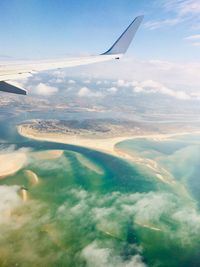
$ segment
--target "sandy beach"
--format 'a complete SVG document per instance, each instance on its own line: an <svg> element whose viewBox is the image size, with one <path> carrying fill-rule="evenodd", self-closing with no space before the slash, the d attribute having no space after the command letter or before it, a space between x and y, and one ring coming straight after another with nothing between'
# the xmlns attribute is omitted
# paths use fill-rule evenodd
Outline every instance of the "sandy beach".
<svg viewBox="0 0 200 267"><path fill-rule="evenodd" d="M56 133L43 133L28 127L23 127L23 125L19 125L17 128L19 134L27 138L43 141L55 142L60 143L79 146L96 150L117 156L121 158L128 159L133 158L121 151L114 146L119 143L126 140L140 138L146 138L151 139L155 141L163 141L175 136L190 134L190 132L186 132L166 134L158 134L136 135L131 135L115 137L101 138L96 137L92 138L85 137L78 135L71 135ZM194 132L199 134L200 132Z"/></svg>
<svg viewBox="0 0 200 267"><path fill-rule="evenodd" d="M122 136L110 138L96 138L98 137L93 138L85 137L78 135L70 135L58 133L44 133L33 129L29 127L21 125L17 128L20 135L24 136L24 137L41 141L45 141L54 142L72 145L88 148L109 154L134 163L146 167L152 171L156 173L155 177L164 183L170 184L171 186L175 186L176 182L172 176L163 168L158 165L156 161L146 158L141 158L138 154L134 154L130 155L116 147L116 144L129 139L147 138L151 140L158 141L166 141L173 137L183 135L190 134L193 132L185 132L165 134L158 134L136 135L132 135ZM195 134L200 133L196 131Z"/></svg>
<svg viewBox="0 0 200 267"><path fill-rule="evenodd" d="M127 136L108 138L88 138L77 135L68 135L57 133L42 133L38 131L34 131L33 129L27 127L23 127L21 125L17 127L18 131L19 134L27 138L43 141L55 142L60 143L79 146L87 148L89 148L103 152L117 156L120 156L118 152L115 149L115 145L120 142L124 141L128 139L136 138L138 136Z"/></svg>
<svg viewBox="0 0 200 267"><path fill-rule="evenodd" d="M1 154L0 155L0 179L6 178L8 176L14 174L24 167L28 157L31 156L34 158L36 158L42 160L56 159L62 156L63 152L62 150L47 150L49 151L33 152L28 152L28 153L21 151L17 151Z"/></svg>
<svg viewBox="0 0 200 267"><path fill-rule="evenodd" d="M24 165L26 163L27 157L27 156L25 152L12 152L14 153L10 153L0 154L0 179L1 179L9 175L11 175L15 173L21 169Z"/></svg>

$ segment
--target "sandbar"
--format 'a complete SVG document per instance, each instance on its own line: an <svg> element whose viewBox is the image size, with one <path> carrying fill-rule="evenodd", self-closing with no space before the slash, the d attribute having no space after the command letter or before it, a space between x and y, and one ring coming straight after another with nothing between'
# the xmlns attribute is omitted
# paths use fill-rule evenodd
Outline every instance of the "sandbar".
<svg viewBox="0 0 200 267"><path fill-rule="evenodd" d="M5 178L5 177L13 174L20 170L24 165L26 163L27 157L25 152L14 152L10 153L0 154L0 179Z"/></svg>

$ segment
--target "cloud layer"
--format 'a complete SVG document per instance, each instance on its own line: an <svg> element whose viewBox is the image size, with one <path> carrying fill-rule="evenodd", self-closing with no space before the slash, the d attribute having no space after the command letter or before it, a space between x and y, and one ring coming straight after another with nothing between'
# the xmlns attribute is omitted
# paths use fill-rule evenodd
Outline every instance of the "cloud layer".
<svg viewBox="0 0 200 267"><path fill-rule="evenodd" d="M103 95L99 92L95 92L90 89L87 87L83 87L78 91L77 96L80 97L100 97Z"/></svg>
<svg viewBox="0 0 200 267"><path fill-rule="evenodd" d="M56 94L58 92L58 88L51 86L48 85L44 83L39 83L34 89L34 93L39 95L46 96L50 96Z"/></svg>

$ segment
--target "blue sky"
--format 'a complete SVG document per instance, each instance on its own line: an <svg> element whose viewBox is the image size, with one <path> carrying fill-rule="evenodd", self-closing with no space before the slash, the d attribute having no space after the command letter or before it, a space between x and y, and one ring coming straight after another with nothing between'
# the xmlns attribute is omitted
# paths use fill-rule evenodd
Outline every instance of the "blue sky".
<svg viewBox="0 0 200 267"><path fill-rule="evenodd" d="M118 36L136 15L143 14L146 16L143 24L137 35L134 43L129 50L129 55L134 55L138 58L143 59L151 59L170 60L181 62L192 62L200 60L200 0L171 0L167 1L149 0L106 0L102 1L92 0L28 0L11 0L7 1L0 1L0 27L1 31L0 40L0 56L10 56L16 58L30 58L61 57L69 54L100 53L109 48Z"/></svg>

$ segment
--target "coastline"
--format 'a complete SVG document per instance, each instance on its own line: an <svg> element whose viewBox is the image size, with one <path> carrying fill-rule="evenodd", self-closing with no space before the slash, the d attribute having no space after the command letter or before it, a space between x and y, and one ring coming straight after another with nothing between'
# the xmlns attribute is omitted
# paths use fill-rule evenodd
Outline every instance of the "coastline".
<svg viewBox="0 0 200 267"><path fill-rule="evenodd" d="M44 141L60 143L78 146L88 148L116 156L118 157L127 159L132 157L128 155L123 151L117 148L116 149L116 144L125 141L133 139L144 138L151 139L155 141L162 141L167 140L172 137L183 135L191 134L193 133L200 134L200 131L188 132L173 133L167 134L154 134L132 135L102 138L100 137L91 138L79 135L70 135L58 133L39 132L28 127L23 127L23 125L18 125L17 130L20 135L27 138L40 141Z"/></svg>
<svg viewBox="0 0 200 267"><path fill-rule="evenodd" d="M36 140L40 141L44 141L60 143L72 145L79 146L92 149L109 154L116 156L121 157L117 150L115 149L115 145L118 143L126 140L135 138L140 136L128 136L101 138L90 138L84 137L77 135L68 135L57 133L51 134L53 133L42 133L38 131L35 131L31 129L26 127L26 128L21 125L19 125L18 127L17 125L17 130L20 135L27 138Z"/></svg>
<svg viewBox="0 0 200 267"><path fill-rule="evenodd" d="M182 132L178 133L162 134L155 134L133 135L121 136L115 137L101 138L99 137L91 138L79 135L69 135L65 134L57 133L40 132L29 127L23 127L23 125L19 125L17 128L19 134L24 137L40 141L45 141L73 145L91 149L108 154L133 163L141 166L147 168L155 173L155 178L162 182L172 186L178 186L177 182L172 175L169 174L167 170L157 164L157 162L151 159L141 157L136 154L130 155L124 151L116 147L117 144L123 141L132 139L145 138L150 139L156 141L166 141L173 137L178 136L190 134L200 134L200 131ZM183 187L181 190L186 194L185 190Z"/></svg>

